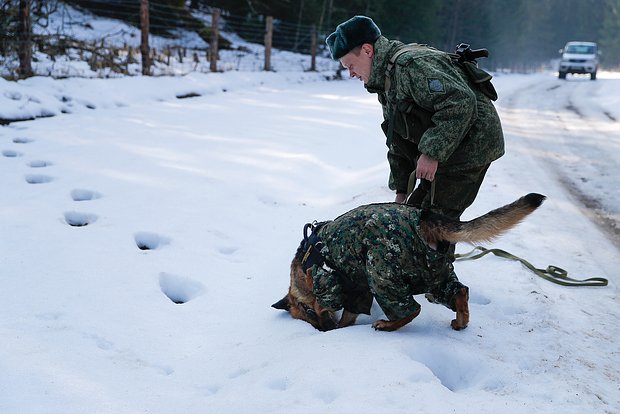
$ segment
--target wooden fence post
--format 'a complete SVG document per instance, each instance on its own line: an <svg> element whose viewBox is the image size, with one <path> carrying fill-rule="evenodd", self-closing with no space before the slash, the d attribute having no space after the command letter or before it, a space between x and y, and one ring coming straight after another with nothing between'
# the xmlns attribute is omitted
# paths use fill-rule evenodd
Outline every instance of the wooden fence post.
<svg viewBox="0 0 620 414"><path fill-rule="evenodd" d="M149 41L149 5L148 0L141 0L140 9L141 37L141 49L142 71L142 75L149 75L150 73Z"/></svg>
<svg viewBox="0 0 620 414"><path fill-rule="evenodd" d="M310 70L312 71L316 71L316 63L317 41L317 36L316 25L312 25L311 32L311 65Z"/></svg>
<svg viewBox="0 0 620 414"><path fill-rule="evenodd" d="M210 72L217 72L218 49L219 25L220 9L214 8L212 14L212 25L211 29L210 50Z"/></svg>
<svg viewBox="0 0 620 414"><path fill-rule="evenodd" d="M271 57L272 42L273 30L273 17L269 15L266 19L266 29L264 41L265 49L265 60L264 71L271 71L271 61L270 63Z"/></svg>
<svg viewBox="0 0 620 414"><path fill-rule="evenodd" d="M31 63L32 59L32 23L30 9L30 0L20 0L19 5L19 28L18 39L19 43L18 48L18 55L20 63L19 70L19 76L23 78L32 76L33 75Z"/></svg>

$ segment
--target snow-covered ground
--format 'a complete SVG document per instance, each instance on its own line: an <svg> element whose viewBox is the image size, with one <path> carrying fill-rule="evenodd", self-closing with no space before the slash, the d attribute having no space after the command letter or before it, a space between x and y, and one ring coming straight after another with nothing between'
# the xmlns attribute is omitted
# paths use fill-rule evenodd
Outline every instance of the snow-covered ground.
<svg viewBox="0 0 620 414"><path fill-rule="evenodd" d="M471 289L471 324L464 332L450 330L451 311L419 298L423 313L413 322L395 333L375 332L369 324L382 314L378 307L352 327L323 333L269 306L287 292L289 264L307 221L329 219L360 204L391 200L378 102L355 81L325 82L320 74L229 73L195 74L177 78L63 79L34 78L18 82L0 81L0 118L52 116L0 127L0 275L2 279L0 325L0 413L282 413L286 412L373 413L620 413L620 379L618 282L619 252L603 229L590 219L581 194L597 200L608 221L618 223L620 139L620 76L601 72L596 83L576 76L560 82L553 74L497 76L498 108L506 130L507 154L492 165L477 201L465 214L468 219L534 191L549 196L541 208L514 230L492 245L525 257L540 268L555 263L577 278L598 276L610 279L607 288L566 288L541 280L517 263L494 257L456 264L457 274ZM198 97L177 99L194 92Z"/></svg>
<svg viewBox="0 0 620 414"><path fill-rule="evenodd" d="M525 138L525 151L531 153L527 147L537 148L535 156L543 164L547 164L550 170L579 203L587 207L583 212L602 225L620 249L620 158L617 153L620 148L620 100L617 95L620 75L607 73L601 82L594 82L583 76L572 76L565 82L553 78L526 82L520 89L509 94L503 103L505 107L504 119L511 124L509 132Z"/></svg>

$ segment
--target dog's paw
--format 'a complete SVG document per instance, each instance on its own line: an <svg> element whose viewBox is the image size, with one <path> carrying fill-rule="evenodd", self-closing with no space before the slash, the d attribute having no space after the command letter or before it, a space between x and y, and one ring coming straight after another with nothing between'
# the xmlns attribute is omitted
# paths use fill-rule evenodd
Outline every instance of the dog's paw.
<svg viewBox="0 0 620 414"><path fill-rule="evenodd" d="M420 314L421 308L419 308L408 316L404 318L392 321L384 320L378 320L371 325L375 330L386 331L394 331L404 326L410 322Z"/></svg>
<svg viewBox="0 0 620 414"><path fill-rule="evenodd" d="M384 320L376 320L372 325L372 326L375 330L382 331L391 331L395 330L392 323L390 321Z"/></svg>
<svg viewBox="0 0 620 414"><path fill-rule="evenodd" d="M456 319L455 319L451 321L451 326L453 330L459 331L465 329L467 326L467 324L459 323L460 322Z"/></svg>

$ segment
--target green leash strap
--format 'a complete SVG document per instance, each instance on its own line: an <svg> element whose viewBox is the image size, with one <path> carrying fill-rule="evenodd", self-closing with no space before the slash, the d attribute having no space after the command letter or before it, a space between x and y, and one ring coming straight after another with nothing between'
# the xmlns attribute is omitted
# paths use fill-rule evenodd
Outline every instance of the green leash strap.
<svg viewBox="0 0 620 414"><path fill-rule="evenodd" d="M608 286L608 280L604 278L598 277L589 278L584 280L579 280L570 278L567 271L556 266L550 265L545 269L540 269L535 267L527 261L519 257L500 249L488 249L477 245L472 251L464 254L455 254L456 260L474 260L482 257L490 253L500 257L521 262L527 268L540 277L554 283L565 286ZM481 253L474 254L478 249Z"/></svg>

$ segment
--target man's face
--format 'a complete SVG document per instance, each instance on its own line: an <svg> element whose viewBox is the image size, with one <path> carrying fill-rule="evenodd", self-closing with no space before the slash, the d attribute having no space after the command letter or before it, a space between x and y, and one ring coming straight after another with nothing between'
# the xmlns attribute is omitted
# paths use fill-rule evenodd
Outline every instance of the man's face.
<svg viewBox="0 0 620 414"><path fill-rule="evenodd" d="M361 46L354 49L345 55L340 60L341 64L349 71L351 77L354 77L360 80L365 84L367 84L370 77L372 66L372 59L374 55L374 49L372 45L366 43Z"/></svg>

